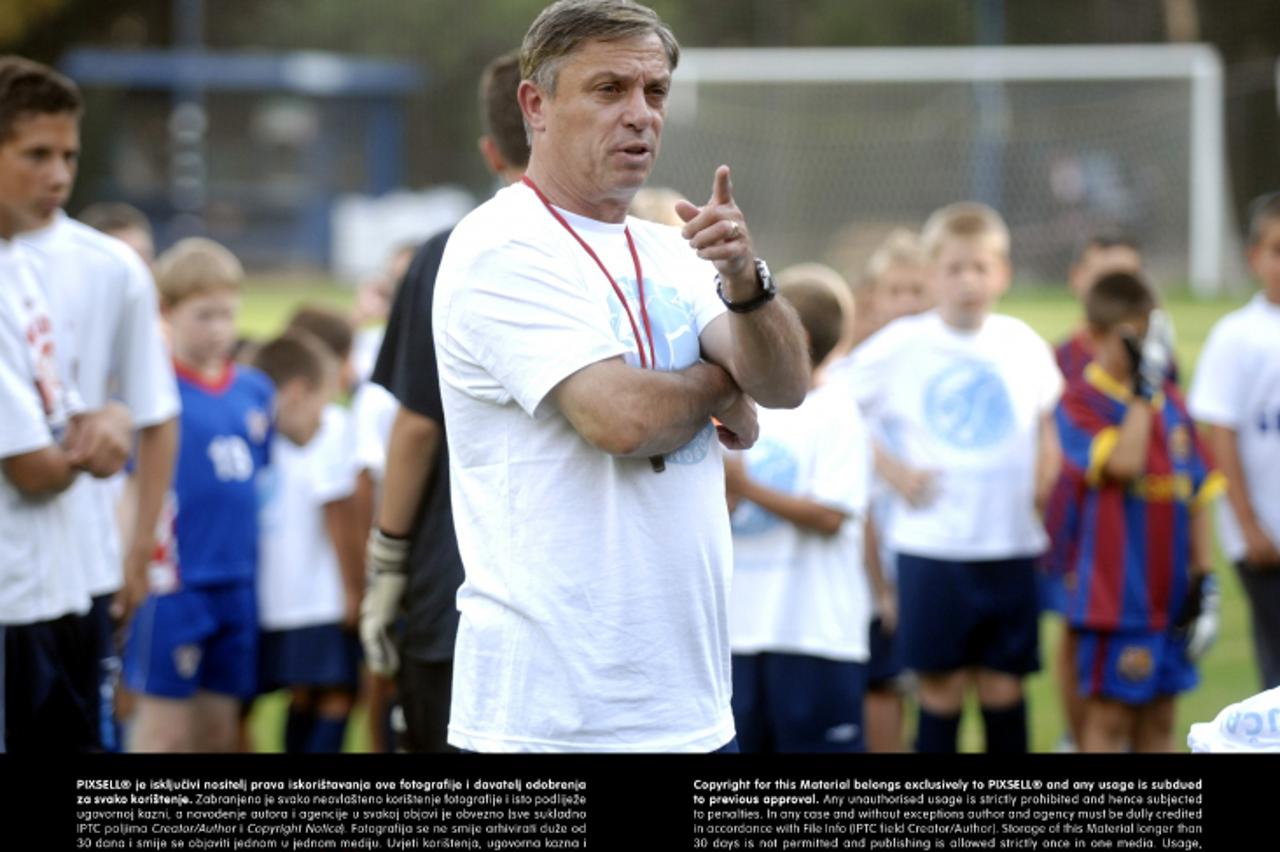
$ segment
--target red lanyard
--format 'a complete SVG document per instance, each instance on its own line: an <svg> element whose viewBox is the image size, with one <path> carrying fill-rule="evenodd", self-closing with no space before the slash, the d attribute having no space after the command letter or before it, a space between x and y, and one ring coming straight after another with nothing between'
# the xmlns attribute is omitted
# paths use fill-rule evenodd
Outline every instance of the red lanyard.
<svg viewBox="0 0 1280 852"><path fill-rule="evenodd" d="M577 241L598 266L608 280L625 311L638 346L641 368L652 366L656 369L656 362L652 330L645 302L643 278L641 264L635 245L628 228L623 228L634 265L639 296L641 317L648 340L649 348L648 358L635 319L628 302L622 290L596 253L565 218L554 207L533 181L527 175L522 177L523 182L530 187L551 214Z"/></svg>

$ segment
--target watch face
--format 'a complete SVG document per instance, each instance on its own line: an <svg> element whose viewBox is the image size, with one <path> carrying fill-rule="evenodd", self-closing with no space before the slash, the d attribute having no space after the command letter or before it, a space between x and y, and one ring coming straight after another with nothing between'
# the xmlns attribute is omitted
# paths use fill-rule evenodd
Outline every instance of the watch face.
<svg viewBox="0 0 1280 852"><path fill-rule="evenodd" d="M764 291L771 294L776 292L776 285L767 265L764 260L757 258L755 261L756 271Z"/></svg>

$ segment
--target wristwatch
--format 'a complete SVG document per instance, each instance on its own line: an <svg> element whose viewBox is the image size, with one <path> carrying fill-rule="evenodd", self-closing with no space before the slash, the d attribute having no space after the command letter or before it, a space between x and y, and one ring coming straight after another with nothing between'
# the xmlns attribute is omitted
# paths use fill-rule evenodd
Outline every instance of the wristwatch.
<svg viewBox="0 0 1280 852"><path fill-rule="evenodd" d="M757 257L754 261L758 280L761 286L761 293L743 302L731 302L725 296L723 290L724 283L720 275L716 274L716 293L728 309L736 313L749 313L762 307L774 298L777 293L777 288L767 265L764 260Z"/></svg>

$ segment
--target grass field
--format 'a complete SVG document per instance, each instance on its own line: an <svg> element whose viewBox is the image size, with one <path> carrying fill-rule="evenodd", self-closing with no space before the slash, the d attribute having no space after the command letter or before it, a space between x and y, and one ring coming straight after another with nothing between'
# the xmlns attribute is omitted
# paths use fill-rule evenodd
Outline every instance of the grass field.
<svg viewBox="0 0 1280 852"><path fill-rule="evenodd" d="M1247 608L1235 572L1219 558L1218 570L1223 592L1222 630L1217 642L1201 665L1202 685L1179 702L1178 737L1181 743L1191 722L1211 720L1224 705L1257 692L1260 688L1249 641ZM347 306L352 298L349 291L334 286L312 282L264 279L252 282L246 294L241 325L247 336L267 336L279 329L294 306L307 301ZM1179 363L1187 380L1193 374L1196 360L1210 328L1222 316L1248 299L1244 296L1204 301L1181 296L1166 300L1177 331ZM1051 751L1064 727L1048 664L1060 630L1057 620L1046 619L1042 626L1042 661L1046 669L1028 680L1032 746L1035 751ZM1061 292L1015 291L1001 303L1000 310L1025 320L1048 340L1059 340L1077 323L1078 306ZM253 710L251 731L259 751L279 751L284 709L283 695L273 695L260 700ZM974 752L981 749L980 723L975 712L968 712L962 732L962 747ZM358 711L347 737L347 750L364 751L368 743L363 714Z"/></svg>

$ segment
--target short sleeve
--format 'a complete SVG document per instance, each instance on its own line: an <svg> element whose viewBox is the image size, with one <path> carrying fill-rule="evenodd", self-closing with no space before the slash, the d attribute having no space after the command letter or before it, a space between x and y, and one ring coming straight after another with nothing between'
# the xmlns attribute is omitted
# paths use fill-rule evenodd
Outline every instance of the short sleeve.
<svg viewBox="0 0 1280 852"><path fill-rule="evenodd" d="M474 363L498 384L529 416L543 416L548 412L542 404L551 390L567 377L585 367L627 353L630 348L615 336L607 306L599 294L572 276L577 264L528 243L510 243L481 252L467 262L451 267L447 253L441 272L455 275L447 318L447 336L440 344L462 360ZM488 388L477 384L458 388L477 398L500 401Z"/></svg>
<svg viewBox="0 0 1280 852"><path fill-rule="evenodd" d="M713 263L698 257L677 228L631 217L626 221L646 257L644 261L646 286L651 282L650 259L660 264L664 271L670 269L676 272L675 278L664 279L678 288L681 300L690 305L693 321L699 336L717 318L727 312L727 308L716 292L717 271Z"/></svg>
<svg viewBox="0 0 1280 852"><path fill-rule="evenodd" d="M371 471L378 480L384 477L388 442L391 425L399 405L393 395L381 385L366 381L358 389L352 402L351 415L353 431L353 446L357 472L364 470Z"/></svg>
<svg viewBox="0 0 1280 852"><path fill-rule="evenodd" d="M1073 382L1067 389L1055 413L1065 462L1091 486L1101 483L1102 471L1118 440L1117 424L1101 406L1099 397L1089 391L1083 382Z"/></svg>
<svg viewBox="0 0 1280 852"><path fill-rule="evenodd" d="M450 232L446 231L431 238L418 249L397 291L371 380L391 392L399 402L411 411L443 423L443 407L440 395L432 321L432 301L439 267Z"/></svg>
<svg viewBox="0 0 1280 852"><path fill-rule="evenodd" d="M9 458L42 449L53 444L53 437L48 427L42 406L32 378L26 368L25 351L14 336L15 331L8 321L0 321L0 403L5 413L0 429L0 458Z"/></svg>
<svg viewBox="0 0 1280 852"><path fill-rule="evenodd" d="M178 415L180 404L174 373L161 336L154 284L150 274L140 260L130 256L124 263L125 273L128 277L127 300L115 341L114 360L111 368L117 379L120 399L129 409L136 427L143 428L160 424Z"/></svg>
<svg viewBox="0 0 1280 852"><path fill-rule="evenodd" d="M1244 404L1242 378L1246 377L1232 331L1232 323L1229 318L1216 325L1210 334L1198 362L1188 398L1189 411L1195 419L1206 423L1234 429L1239 427L1242 421Z"/></svg>
<svg viewBox="0 0 1280 852"><path fill-rule="evenodd" d="M356 470L351 446L352 438L351 419L347 411L335 406L325 410L321 429L314 438L315 448L308 448L308 472L316 502L321 505L347 498L354 493L356 485Z"/></svg>
<svg viewBox="0 0 1280 852"><path fill-rule="evenodd" d="M888 325L862 343L850 356L845 369L841 371L843 380L847 382L847 390L868 420L874 422L887 398L893 382L893 367L903 335L903 327L900 321Z"/></svg>
<svg viewBox="0 0 1280 852"><path fill-rule="evenodd" d="M688 257L684 277L687 282L686 293L691 300L694 308L694 314L699 334L715 319L729 311L716 292L716 270L712 263L699 257L685 245L680 246Z"/></svg>

